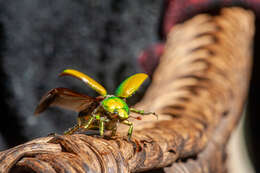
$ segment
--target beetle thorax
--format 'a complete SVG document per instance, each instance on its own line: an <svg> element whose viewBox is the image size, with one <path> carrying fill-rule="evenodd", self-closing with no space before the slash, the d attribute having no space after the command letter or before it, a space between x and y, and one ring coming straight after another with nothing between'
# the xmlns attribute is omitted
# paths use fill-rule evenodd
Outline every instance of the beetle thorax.
<svg viewBox="0 0 260 173"><path fill-rule="evenodd" d="M118 114L119 118L122 119L127 119L129 114L129 108L125 101L122 99L118 97L112 95L107 97L101 102L101 103L104 109L110 113L114 114Z"/></svg>

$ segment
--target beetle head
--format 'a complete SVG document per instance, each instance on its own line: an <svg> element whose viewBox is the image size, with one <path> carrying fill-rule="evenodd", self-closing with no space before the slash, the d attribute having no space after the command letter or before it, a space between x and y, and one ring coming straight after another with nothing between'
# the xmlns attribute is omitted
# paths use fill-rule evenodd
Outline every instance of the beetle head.
<svg viewBox="0 0 260 173"><path fill-rule="evenodd" d="M128 118L129 116L126 110L124 109L115 109L114 113L118 115L121 120L129 119Z"/></svg>

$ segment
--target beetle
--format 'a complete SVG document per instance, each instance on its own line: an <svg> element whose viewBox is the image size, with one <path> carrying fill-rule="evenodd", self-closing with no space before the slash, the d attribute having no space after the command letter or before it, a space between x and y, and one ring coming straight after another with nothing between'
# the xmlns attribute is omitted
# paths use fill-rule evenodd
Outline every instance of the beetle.
<svg viewBox="0 0 260 173"><path fill-rule="evenodd" d="M71 76L81 80L86 84L96 91L101 96L92 97L82 94L76 92L66 88L55 88L46 93L42 98L36 108L34 114L37 115L42 112L46 110L49 106L55 106L71 110L78 112L77 124L63 133L66 135L72 134L82 129L85 131L92 129L99 129L99 133L102 138L104 134L104 130L112 130L111 136L114 136L116 134L118 123L121 123L129 126L128 133L128 140L130 140L132 135L133 129L133 123L128 120L130 116L130 112L136 113L142 115L147 115L151 114L156 116L158 119L158 115L154 112L146 112L143 110L138 110L134 108L130 108L126 103L126 99L133 95L139 88L146 79L147 79L148 75L144 73L138 73L131 76L127 78L120 84L116 90L114 95L109 95L104 87L90 77L83 73L73 69L66 69L58 76Z"/></svg>

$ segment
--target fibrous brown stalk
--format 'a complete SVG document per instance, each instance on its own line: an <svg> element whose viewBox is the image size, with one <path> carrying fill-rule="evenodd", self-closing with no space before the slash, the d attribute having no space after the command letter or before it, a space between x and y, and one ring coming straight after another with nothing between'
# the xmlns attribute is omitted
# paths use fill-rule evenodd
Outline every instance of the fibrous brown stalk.
<svg viewBox="0 0 260 173"><path fill-rule="evenodd" d="M125 128L121 127L122 133L113 139L104 139L80 134L40 138L10 149L0 153L0 172L16 171L53 172L137 172L165 167L164 172L191 172L195 173L210 172L225 172L225 146L240 117L247 94L251 68L252 54L252 42L254 34L254 16L251 11L240 8L225 8L216 17L205 14L198 15L182 24L176 25L171 31L168 37L165 50L158 67L154 74L152 83L145 96L137 106L145 110L154 111L159 114L159 121L148 116L141 121L134 122L133 143L124 139Z"/></svg>

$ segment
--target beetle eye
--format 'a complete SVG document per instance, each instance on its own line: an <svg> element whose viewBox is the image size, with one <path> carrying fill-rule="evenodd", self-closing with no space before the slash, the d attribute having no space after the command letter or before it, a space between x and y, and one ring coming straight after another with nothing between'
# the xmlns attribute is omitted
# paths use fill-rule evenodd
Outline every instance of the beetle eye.
<svg viewBox="0 0 260 173"><path fill-rule="evenodd" d="M119 113L117 109L115 109L114 112L115 114L119 115Z"/></svg>

